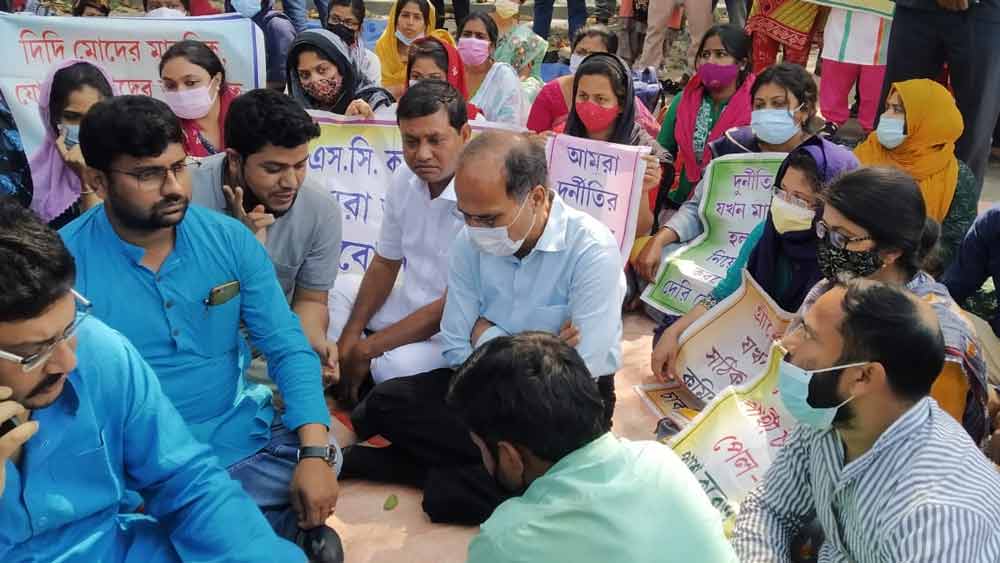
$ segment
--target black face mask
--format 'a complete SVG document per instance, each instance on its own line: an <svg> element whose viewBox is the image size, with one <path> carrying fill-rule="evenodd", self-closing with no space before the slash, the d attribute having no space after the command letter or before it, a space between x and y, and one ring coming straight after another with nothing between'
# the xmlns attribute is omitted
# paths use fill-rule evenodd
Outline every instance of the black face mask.
<svg viewBox="0 0 1000 563"><path fill-rule="evenodd" d="M831 281L837 281L842 275L850 278L857 277L867 277L878 271L883 265L882 259L876 250L860 251L853 251L835 248L825 239L820 239L817 243L817 260L820 271L824 278Z"/></svg>
<svg viewBox="0 0 1000 563"><path fill-rule="evenodd" d="M338 24L330 26L329 30L340 38L349 46L353 46L356 41L356 32L350 28L343 24Z"/></svg>

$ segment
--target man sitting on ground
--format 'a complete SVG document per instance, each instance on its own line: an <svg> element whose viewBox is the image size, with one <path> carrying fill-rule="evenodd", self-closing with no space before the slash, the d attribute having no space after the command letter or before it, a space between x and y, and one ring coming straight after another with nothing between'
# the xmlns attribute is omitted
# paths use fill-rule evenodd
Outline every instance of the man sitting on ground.
<svg viewBox="0 0 1000 563"><path fill-rule="evenodd" d="M326 339L329 322L328 295L337 277L341 245L342 211L337 202L306 176L310 141L320 135L319 127L299 104L287 96L272 90L258 89L237 97L230 106L224 128L227 151L201 160L200 166L192 170L192 202L228 214L244 223L266 247L284 294L299 319L312 348L318 355L329 378L335 378L338 359L336 343Z"/></svg>
<svg viewBox="0 0 1000 563"><path fill-rule="evenodd" d="M359 399L360 389L370 372L376 384L398 377L414 375L445 366L439 332L447 282L449 248L463 226L456 208L454 176L460 152L471 134L467 120L465 102L459 92L447 82L426 80L409 89L399 102L397 117L403 144L404 166L397 170L385 197L385 211L375 255L364 276L339 340L342 376L341 397L353 404ZM405 278L400 288L393 288L405 261ZM335 317L345 317L343 310L334 313ZM369 329L375 332L366 337L362 334Z"/></svg>
<svg viewBox="0 0 1000 563"><path fill-rule="evenodd" d="M164 390L198 439L210 445L214 454L262 508L275 530L285 538L297 538L299 529L330 539L323 544L339 549L339 538L324 523L335 507L338 487L334 466L338 450L327 430L331 419L322 394L320 364L287 303L265 249L245 226L233 219L189 203L191 191L189 167L198 165L184 154L181 125L166 104L147 96L116 96L94 106L83 121L80 134L83 153L88 165L88 185L94 185L104 202L63 228L61 234L77 260L77 289L92 298L95 315L130 339L155 371ZM243 381L248 358L239 329L244 323L253 345L263 352L287 407L280 419L276 417L269 388Z"/></svg>
<svg viewBox="0 0 1000 563"><path fill-rule="evenodd" d="M743 501L732 541L742 563L790 562L789 541L815 514L825 535L818 561L872 561L926 563L990 563L1000 560L1000 476L962 427L928 395L944 363L944 343L938 319L930 305L902 289L875 282L856 280L825 293L806 313L802 324L782 340L788 354L780 367L780 387L783 403L800 424L754 491Z"/></svg>
<svg viewBox="0 0 1000 563"><path fill-rule="evenodd" d="M444 357L449 365L457 368L476 348L494 337L535 330L558 334L576 347L597 383L603 399L605 429L610 428L615 399L613 374L621 367L622 304L625 288L620 251L610 230L591 216L567 206L560 196L547 187L548 173L544 149L524 136L505 132L486 132L471 141L461 155L455 183L459 209L467 225L451 246L447 299L441 324ZM361 440L378 433L393 443L385 449L353 448L345 462L345 473L411 483L424 488L424 509L434 521L482 523L505 496L485 471L466 427L442 404L454 371L445 367L429 373L394 380L377 386L351 417Z"/></svg>
<svg viewBox="0 0 1000 563"><path fill-rule="evenodd" d="M249 497L225 472L207 447L195 441L181 417L163 394L155 374L127 339L88 314L90 303L74 290L75 262L56 233L11 199L4 197L0 201L0 341L0 560L10 563L42 561L84 561L152 563L189 561L302 562L306 558L294 545L277 538ZM138 490L145 499L145 515L118 513L124 489Z"/></svg>
<svg viewBox="0 0 1000 563"><path fill-rule="evenodd" d="M723 533L721 521L693 475L669 447L655 442L630 442L607 432L603 398L579 354L559 338L543 332L495 338L477 349L452 380L448 401L469 428L487 469L504 489L515 495L498 507L469 546L469 563L489 563L561 561L580 563L613 561L675 563L702 561L716 563L737 562Z"/></svg>

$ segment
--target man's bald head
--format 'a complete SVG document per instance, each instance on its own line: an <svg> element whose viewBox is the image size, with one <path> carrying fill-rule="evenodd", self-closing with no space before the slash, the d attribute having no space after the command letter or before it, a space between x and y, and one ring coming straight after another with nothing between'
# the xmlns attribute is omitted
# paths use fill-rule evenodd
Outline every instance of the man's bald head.
<svg viewBox="0 0 1000 563"><path fill-rule="evenodd" d="M467 177L489 176L483 180L503 183L505 194L510 198L520 202L535 186L546 186L548 173L544 147L525 135L502 131L489 131L480 134L467 144L462 153L456 175L462 174Z"/></svg>

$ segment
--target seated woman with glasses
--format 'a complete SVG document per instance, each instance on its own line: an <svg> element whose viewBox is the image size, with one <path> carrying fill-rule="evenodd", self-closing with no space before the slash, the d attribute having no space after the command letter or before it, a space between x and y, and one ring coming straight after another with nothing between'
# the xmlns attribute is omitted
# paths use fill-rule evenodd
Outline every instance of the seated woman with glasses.
<svg viewBox="0 0 1000 563"><path fill-rule="evenodd" d="M351 58L358 70L374 85L381 86L382 76L381 63L378 57L373 51L366 48L361 32L364 23L366 11L364 0L332 0L328 17L325 28L339 36L348 45Z"/></svg>

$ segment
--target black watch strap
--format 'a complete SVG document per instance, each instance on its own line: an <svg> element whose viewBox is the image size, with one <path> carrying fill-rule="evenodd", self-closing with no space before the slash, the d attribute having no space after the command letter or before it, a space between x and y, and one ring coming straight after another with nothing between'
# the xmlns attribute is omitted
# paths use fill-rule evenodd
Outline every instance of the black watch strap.
<svg viewBox="0 0 1000 563"><path fill-rule="evenodd" d="M330 446L303 446L298 449L298 460L300 461L307 458L318 458L322 459L332 466L334 464L336 457L336 450Z"/></svg>

